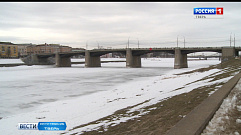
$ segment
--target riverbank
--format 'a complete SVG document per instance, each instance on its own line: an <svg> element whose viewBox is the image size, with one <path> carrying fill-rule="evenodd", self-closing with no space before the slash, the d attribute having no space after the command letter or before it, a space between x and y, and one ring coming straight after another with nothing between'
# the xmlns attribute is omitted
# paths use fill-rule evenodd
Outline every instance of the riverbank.
<svg viewBox="0 0 241 135"><path fill-rule="evenodd" d="M116 119L121 116L128 115L132 115L133 118L133 119L121 123L117 125L106 126L104 125L97 130L88 131L82 133L90 135L98 134L109 135L113 134L117 135L126 134L142 135L149 134L164 134L168 132L175 124L183 118L197 106L201 103L208 97L217 90L230 79L241 70L241 64L240 60L235 60L233 61L222 65L222 69L210 75L206 76L201 79L197 80L186 85L186 86L203 81L213 82L211 85L208 83L192 90L189 92L174 96L168 98L156 104L146 107L145 107L138 111L133 112L132 114L128 113L128 109L129 110L135 106L132 106L115 112L115 114L109 116L93 122L87 124L95 124L101 121L111 121L115 118ZM211 66L207 68L202 68L198 70L195 70L191 72L181 73L183 74L177 74L177 76L187 75L191 75L196 73L201 72L205 73L211 70L220 68L220 64L215 66ZM174 90L178 91L186 87L182 87ZM82 126L76 127L73 130L83 127ZM134 116L138 116L136 115L141 114L141 116L136 118Z"/></svg>

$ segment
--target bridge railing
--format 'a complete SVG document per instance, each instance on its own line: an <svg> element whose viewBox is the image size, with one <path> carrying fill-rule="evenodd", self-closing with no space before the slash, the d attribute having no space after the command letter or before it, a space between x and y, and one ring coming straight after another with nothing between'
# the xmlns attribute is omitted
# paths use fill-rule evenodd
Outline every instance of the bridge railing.
<svg viewBox="0 0 241 135"><path fill-rule="evenodd" d="M150 47L148 48L130 48L129 49L134 50L150 50L150 48L153 50L161 49L166 50L175 50L177 48L185 50L191 49L189 50L196 49L211 49L215 50L216 49L220 50L226 47ZM119 50L123 51L128 49L129 48L114 48L109 49L105 48L100 48L102 49L97 49L87 50L90 51L113 51L117 50L115 51L121 51ZM84 50L85 51L74 52L70 51L72 52L58 52L62 54L76 53L76 54L80 53L84 53L86 51ZM42 53L40 54L36 54L39 55L53 55L53 52L52 54L50 53ZM241 47L235 47L235 49L240 49L241 51Z"/></svg>
<svg viewBox="0 0 241 135"><path fill-rule="evenodd" d="M151 48L154 49L173 49L177 48L184 49L220 49L224 47L148 47L150 48L128 48L133 50L149 49ZM127 48L113 48L109 49L105 48L100 48L102 49L91 49L94 50L124 50L129 49Z"/></svg>

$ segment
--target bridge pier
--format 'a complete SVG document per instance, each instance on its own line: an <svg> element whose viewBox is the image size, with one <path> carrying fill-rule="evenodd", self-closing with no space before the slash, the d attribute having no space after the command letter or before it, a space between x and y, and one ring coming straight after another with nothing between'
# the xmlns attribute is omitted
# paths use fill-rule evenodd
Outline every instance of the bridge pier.
<svg viewBox="0 0 241 135"><path fill-rule="evenodd" d="M226 47L222 48L222 55L221 62L224 62L231 59L235 59L234 58L237 54L234 47Z"/></svg>
<svg viewBox="0 0 241 135"><path fill-rule="evenodd" d="M188 68L187 59L187 54L182 54L181 50L179 49L181 48L175 48L175 58L174 65L174 69L187 68Z"/></svg>
<svg viewBox="0 0 241 135"><path fill-rule="evenodd" d="M129 47L126 51L126 67L131 68L140 68L141 66L141 57L139 56L133 56L132 51Z"/></svg>
<svg viewBox="0 0 241 135"><path fill-rule="evenodd" d="M239 56L239 51L235 51L235 56Z"/></svg>
<svg viewBox="0 0 241 135"><path fill-rule="evenodd" d="M48 60L48 57L40 57L35 54L32 54L31 57L31 64L36 65L49 65L50 64Z"/></svg>
<svg viewBox="0 0 241 135"><path fill-rule="evenodd" d="M55 58L56 62L56 66L59 67L71 67L71 58L70 57L72 56L62 56L62 57L58 54L60 53L56 53Z"/></svg>
<svg viewBox="0 0 241 135"><path fill-rule="evenodd" d="M91 56L90 52L87 50L85 52L85 67L101 67L101 65L100 56Z"/></svg>

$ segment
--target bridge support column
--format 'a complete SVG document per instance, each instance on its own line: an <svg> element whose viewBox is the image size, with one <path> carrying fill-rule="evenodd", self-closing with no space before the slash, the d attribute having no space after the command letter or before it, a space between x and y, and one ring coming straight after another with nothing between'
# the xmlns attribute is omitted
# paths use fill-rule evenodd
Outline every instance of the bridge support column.
<svg viewBox="0 0 241 135"><path fill-rule="evenodd" d="M140 68L141 66L141 57L139 56L133 56L132 51L129 47L126 51L126 67L135 68Z"/></svg>
<svg viewBox="0 0 241 135"><path fill-rule="evenodd" d="M239 56L239 51L235 51L235 56Z"/></svg>
<svg viewBox="0 0 241 135"><path fill-rule="evenodd" d="M32 54L31 57L31 63L34 65L49 65L50 64L48 60L48 57L42 57L44 58L39 57L35 54Z"/></svg>
<svg viewBox="0 0 241 135"><path fill-rule="evenodd" d="M85 52L85 67L101 67L101 65L100 56L91 56L89 51L87 49Z"/></svg>
<svg viewBox="0 0 241 135"><path fill-rule="evenodd" d="M58 67L71 67L71 61L70 57L66 56L67 57L62 57L58 54L60 53L56 53L55 58L57 68Z"/></svg>
<svg viewBox="0 0 241 135"><path fill-rule="evenodd" d="M182 54L180 48L175 48L175 56L174 69L187 68L188 68L187 59L187 54Z"/></svg>
<svg viewBox="0 0 241 135"><path fill-rule="evenodd" d="M221 62L224 62L231 59L235 59L234 58L236 55L235 48L233 47L224 47L226 48L222 48L222 57Z"/></svg>

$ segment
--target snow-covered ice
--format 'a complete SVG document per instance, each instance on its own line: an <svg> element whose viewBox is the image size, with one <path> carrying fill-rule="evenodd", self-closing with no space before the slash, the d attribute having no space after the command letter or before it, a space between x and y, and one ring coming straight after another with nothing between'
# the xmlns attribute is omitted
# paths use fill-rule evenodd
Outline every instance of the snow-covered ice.
<svg viewBox="0 0 241 135"><path fill-rule="evenodd" d="M25 63L20 59L0 59L0 64L11 64L16 63L14 64L18 63L17 64L21 63Z"/></svg>
<svg viewBox="0 0 241 135"><path fill-rule="evenodd" d="M118 110L141 103L143 103L129 110L131 112L156 103L161 100L186 92L205 85L210 85L217 82L200 81L194 84L190 83L219 71L217 68L206 72L202 72L180 75L173 75L180 73L203 67L220 63L217 59L212 59L200 61L188 61L189 68L179 69L173 69L174 62L174 58L149 58L147 59L142 59L142 68L125 68L125 62L115 63L101 63L102 67L96 68L84 68L84 64L73 65L69 68L57 68L52 65L48 66L30 66L4 67L0 68L0 100L2 104L0 106L0 117L4 117L0 121L0 134L58 134L62 132L58 131L42 131L18 130L17 126L19 122L66 122L67 126L66 132L68 134L90 130L96 128L102 124L110 125L111 123L105 122L95 125L90 125L70 131L73 127L88 123L112 114ZM124 117L112 123L117 124L132 118ZM226 81L231 78L227 78L219 81ZM185 87L180 90L175 90L182 87ZM117 60L126 60L118 58ZM71 61L79 61L76 59ZM148 100L148 102L143 102Z"/></svg>

